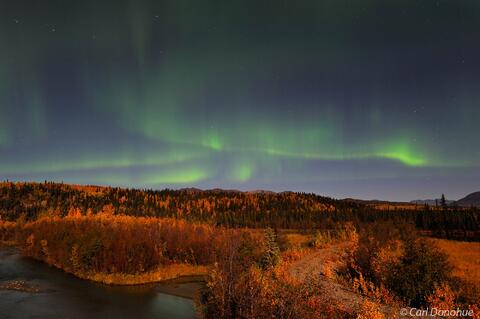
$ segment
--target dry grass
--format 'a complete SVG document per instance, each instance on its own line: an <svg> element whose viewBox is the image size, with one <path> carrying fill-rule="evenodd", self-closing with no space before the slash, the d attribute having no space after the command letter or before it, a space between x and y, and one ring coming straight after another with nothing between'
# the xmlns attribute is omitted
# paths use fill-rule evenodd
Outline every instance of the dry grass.
<svg viewBox="0 0 480 319"><path fill-rule="evenodd" d="M433 242L443 251L448 255L449 260L454 267L454 275L458 277L474 284L478 287L480 287L480 242L464 242L441 239L433 239Z"/></svg>
<svg viewBox="0 0 480 319"><path fill-rule="evenodd" d="M306 234L294 233L288 233L284 235L286 239L287 242L293 247L299 248L308 246L308 244L311 239L311 235Z"/></svg>
<svg viewBox="0 0 480 319"><path fill-rule="evenodd" d="M138 274L106 273L74 273L74 275L80 278L111 285L134 285L150 283L164 281L186 276L206 276L208 271L206 266L198 266L187 264L171 264L173 265L163 266L153 271Z"/></svg>
<svg viewBox="0 0 480 319"><path fill-rule="evenodd" d="M14 247L16 244L16 242L12 240L13 241L6 241L0 240L0 248L3 247Z"/></svg>

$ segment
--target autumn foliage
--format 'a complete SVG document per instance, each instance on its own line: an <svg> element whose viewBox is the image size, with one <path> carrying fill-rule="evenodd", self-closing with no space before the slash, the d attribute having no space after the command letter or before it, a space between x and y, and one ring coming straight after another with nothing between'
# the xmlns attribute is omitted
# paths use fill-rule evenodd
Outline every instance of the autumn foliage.
<svg viewBox="0 0 480 319"><path fill-rule="evenodd" d="M288 271L288 260L271 258L277 254L278 248L275 243L278 239L273 230L269 229L264 231L263 238L257 238L256 242L242 241L234 241L227 244L229 248L222 257L215 263L207 281L207 288L204 292L202 300L203 313L206 318L242 318L246 319L279 318L300 318L304 319L315 318L352 318L336 300L330 297L317 273L304 280L299 280L292 277Z"/></svg>
<svg viewBox="0 0 480 319"><path fill-rule="evenodd" d="M314 194L291 192L243 192L237 191L184 189L180 190L155 190L127 189L107 187L70 185L50 182L40 183L22 183L2 182L0 186L0 220L15 221L20 218L35 220L42 217L63 217L69 215L89 215L109 211L115 215L127 215L139 217L161 217L176 218L232 227L295 229L317 229L324 230L333 229L339 223L350 222L357 227L374 221L390 221L394 223L414 223L417 228L435 237L480 240L480 210L471 208L450 208L446 210L413 205L379 207L358 201L346 200L338 200Z"/></svg>
<svg viewBox="0 0 480 319"><path fill-rule="evenodd" d="M342 306L337 304L336 300L332 299L316 276L304 281L293 281L286 273L272 268L264 270L254 264L242 269L230 264L216 264L207 283L208 287L203 296L204 313L206 318L243 318L247 319L276 318L300 318L304 319L325 318L349 318L350 314L342 310Z"/></svg>
<svg viewBox="0 0 480 319"><path fill-rule="evenodd" d="M339 201L311 194L297 193L250 193L221 191L169 190L158 191L76 186L57 184L2 183L0 187L0 243L17 243L24 254L84 278L107 283L137 284L193 274L208 275L206 288L201 295L201 312L205 318L352 318L365 319L384 318L384 306L445 307L459 306L478 310L478 285L464 281L472 266L465 259L462 272L455 273L463 280L453 277L451 264L444 252L452 243L443 243L442 249L417 233L419 229L442 232L444 238L461 229L466 238L474 238L467 233L478 229L478 210L462 210L457 216L451 211L385 211L373 210L364 205L347 201ZM347 252L336 263L335 270L328 264L311 268L311 276L294 276L288 266L310 253L316 253L340 242L349 244ZM360 297L356 306L346 306L345 300L334 298L324 285L326 281L346 285L352 294ZM476 255L457 252L455 256L465 258Z"/></svg>
<svg viewBox="0 0 480 319"><path fill-rule="evenodd" d="M224 248L223 242L229 237L236 236L240 231L223 229L204 224L190 223L183 220L121 216L98 216L61 217L43 218L33 222L26 223L20 231L19 240L24 254L73 272L114 273L135 274L153 270L163 265L178 264L206 265L213 264Z"/></svg>
<svg viewBox="0 0 480 319"><path fill-rule="evenodd" d="M461 310L478 307L480 300L477 286L454 276L453 270L456 264L450 263L444 251L439 249L431 239L419 237L413 229L407 225L395 225L388 223L375 223L363 229L360 233L357 247L351 254L348 266L354 290L372 299L382 303L407 305L418 308L454 309L459 306ZM368 313L370 305L365 303L363 311Z"/></svg>

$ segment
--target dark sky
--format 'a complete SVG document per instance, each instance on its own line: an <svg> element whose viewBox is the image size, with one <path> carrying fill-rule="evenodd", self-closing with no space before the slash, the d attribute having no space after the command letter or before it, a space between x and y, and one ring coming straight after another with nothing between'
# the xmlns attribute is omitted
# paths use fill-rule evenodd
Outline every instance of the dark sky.
<svg viewBox="0 0 480 319"><path fill-rule="evenodd" d="M451 200L480 189L480 1L363 1L359 0L183 1L121 1L0 0L0 179L41 181L45 180L151 188L184 187L289 190L314 192L337 197L377 198L395 200L437 197L443 192Z"/></svg>

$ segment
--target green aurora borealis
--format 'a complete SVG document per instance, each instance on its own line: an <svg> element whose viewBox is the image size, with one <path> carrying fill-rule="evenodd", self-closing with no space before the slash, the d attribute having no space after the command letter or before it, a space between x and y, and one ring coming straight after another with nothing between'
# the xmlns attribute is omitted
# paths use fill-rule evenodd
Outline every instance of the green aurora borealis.
<svg viewBox="0 0 480 319"><path fill-rule="evenodd" d="M289 190L307 191L339 197L377 198L399 200L445 195L453 199L480 189L480 62L480 6L474 1L176 1L20 1L2 2L0 9L0 178L15 180L45 180L151 188L184 187Z"/></svg>

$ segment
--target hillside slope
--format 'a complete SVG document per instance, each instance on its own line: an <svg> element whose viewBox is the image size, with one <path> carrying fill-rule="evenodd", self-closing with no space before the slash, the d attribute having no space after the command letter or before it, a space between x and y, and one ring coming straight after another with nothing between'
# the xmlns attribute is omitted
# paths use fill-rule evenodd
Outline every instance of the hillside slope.
<svg viewBox="0 0 480 319"><path fill-rule="evenodd" d="M463 207L480 207L480 192L474 192L461 199L456 202L457 205Z"/></svg>

